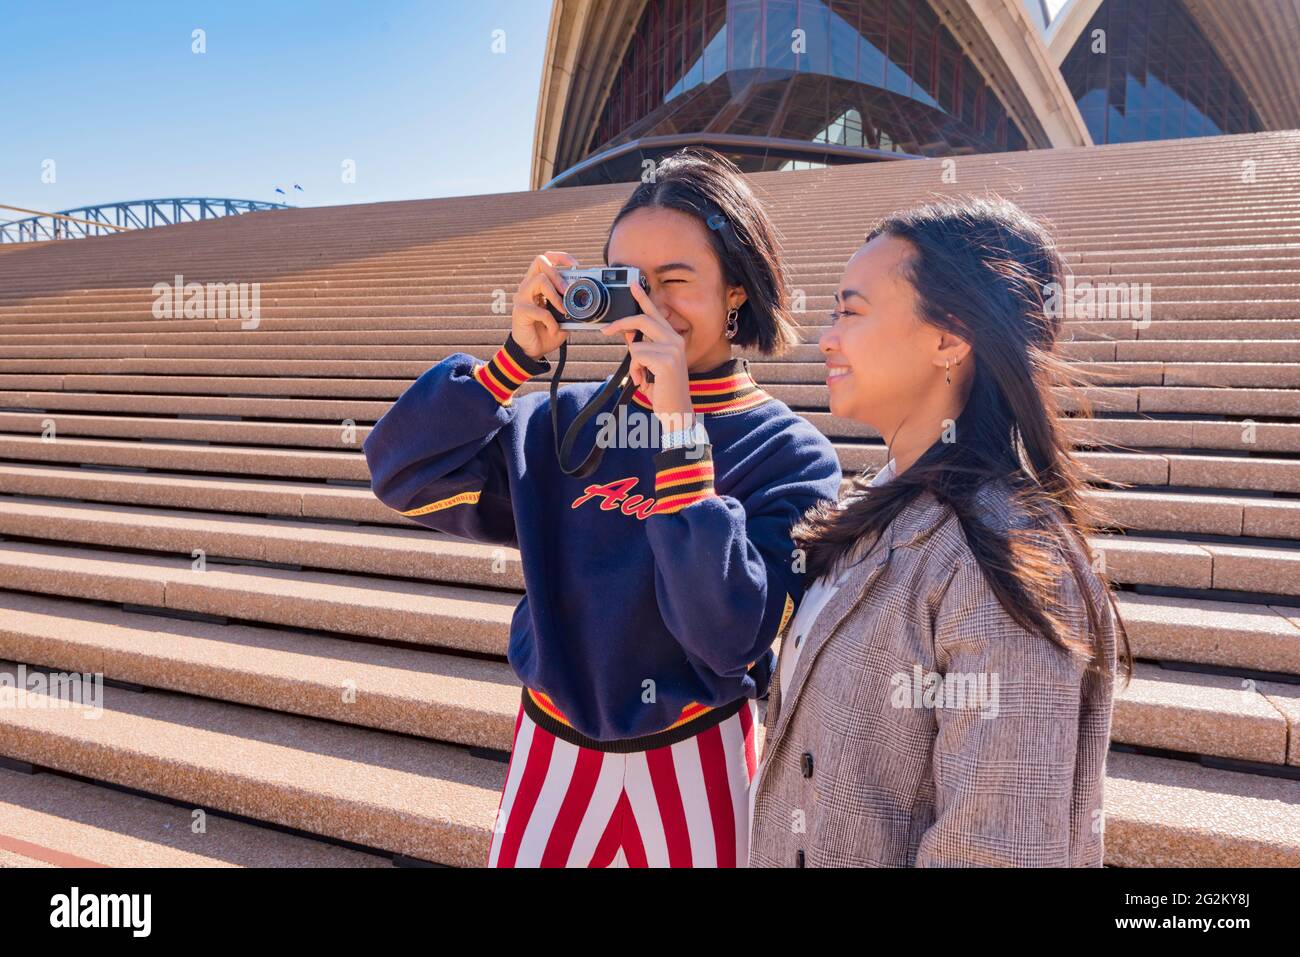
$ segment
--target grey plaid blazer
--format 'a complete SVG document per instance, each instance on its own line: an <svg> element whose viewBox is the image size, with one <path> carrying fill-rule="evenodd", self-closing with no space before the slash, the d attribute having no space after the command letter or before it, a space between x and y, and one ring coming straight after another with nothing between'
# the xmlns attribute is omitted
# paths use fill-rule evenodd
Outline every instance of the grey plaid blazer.
<svg viewBox="0 0 1300 957"><path fill-rule="evenodd" d="M1103 775L1110 734L1113 682L1088 670L1047 638L1024 630L1002 609L976 563L953 511L926 492L908 505L873 543L807 633L789 690L780 687L779 670L770 689L762 761L754 782L750 866L1101 866L1103 854ZM1072 555L1102 610L1108 670L1115 669L1115 624L1104 586L1080 548ZM1065 568L1057 594L1062 622L1080 638L1088 635L1086 609L1072 575ZM980 493L985 524L1023 525L1004 483L991 483Z"/></svg>

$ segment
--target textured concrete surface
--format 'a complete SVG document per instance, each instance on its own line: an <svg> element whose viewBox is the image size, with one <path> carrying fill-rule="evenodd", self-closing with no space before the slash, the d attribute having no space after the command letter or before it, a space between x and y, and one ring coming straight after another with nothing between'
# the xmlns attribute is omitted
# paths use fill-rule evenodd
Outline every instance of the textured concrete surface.
<svg viewBox="0 0 1300 957"><path fill-rule="evenodd" d="M47 866L162 867L390 867L391 861L383 857L202 812L199 808L179 806L48 773L31 775L0 769L0 866Z"/></svg>
<svg viewBox="0 0 1300 957"><path fill-rule="evenodd" d="M1112 866L1217 867L1300 867L1300 781L1207 768L1195 763L1112 752L1108 757L1105 789L1106 821L1106 863Z"/></svg>

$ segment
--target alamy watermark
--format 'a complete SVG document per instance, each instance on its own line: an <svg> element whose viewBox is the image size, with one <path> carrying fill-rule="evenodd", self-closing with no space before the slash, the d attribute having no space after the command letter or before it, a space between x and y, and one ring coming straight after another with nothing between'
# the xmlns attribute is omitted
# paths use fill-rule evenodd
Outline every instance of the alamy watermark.
<svg viewBox="0 0 1300 957"><path fill-rule="evenodd" d="M676 413L652 414L636 409L629 410L628 405L620 405L616 412L602 412L596 418L599 428L595 444L602 448L660 448L663 433L692 428L695 421L703 421L698 413ZM685 457L689 459L698 458L703 455L703 446L687 445L683 446Z"/></svg>
<svg viewBox="0 0 1300 957"><path fill-rule="evenodd" d="M151 933L151 914L152 896L148 893L82 893L78 886L73 885L68 892L54 895L50 900L51 911L49 919L50 927L58 929L95 928L119 928L131 930L134 937L148 937Z"/></svg>
<svg viewBox="0 0 1300 957"><path fill-rule="evenodd" d="M0 708L47 709L70 708L86 708L83 717L97 719L103 715L103 673L94 673L29 671L25 665L19 663L15 674L0 671Z"/></svg>
<svg viewBox="0 0 1300 957"><path fill-rule="evenodd" d="M1049 283L1043 288L1044 310L1047 315L1063 319L1108 320L1134 320L1134 328L1145 328L1151 324L1151 283L1123 282L1092 282L1088 280L1076 280L1072 274L1067 274L1064 283Z"/></svg>
<svg viewBox="0 0 1300 957"><path fill-rule="evenodd" d="M236 318L243 320L240 328L255 329L260 322L260 283L235 282L219 283L185 282L182 274L175 274L174 283L158 282L151 288L155 298L152 308L153 317L160 319L193 319Z"/></svg>
<svg viewBox="0 0 1300 957"><path fill-rule="evenodd" d="M890 676L892 706L896 708L940 708L948 710L973 710L981 712L981 718L996 718L999 712L999 677L997 673L977 672L973 673L951 672L944 674L923 670L919 664L914 664L911 673L897 672Z"/></svg>

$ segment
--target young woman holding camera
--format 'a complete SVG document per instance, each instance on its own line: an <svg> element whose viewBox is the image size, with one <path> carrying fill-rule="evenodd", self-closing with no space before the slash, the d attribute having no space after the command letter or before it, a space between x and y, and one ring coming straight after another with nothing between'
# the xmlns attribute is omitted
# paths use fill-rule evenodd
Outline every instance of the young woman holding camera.
<svg viewBox="0 0 1300 957"><path fill-rule="evenodd" d="M1101 866L1102 793L1116 661L1114 599L1092 566L1082 480L1060 421L1054 390L1068 372L1054 351L1061 320L1044 309L1044 298L1061 278L1061 262L1046 231L1011 203L973 201L934 205L888 217L845 267L830 326L821 336L832 414L868 424L885 436L891 460L870 484L860 478L842 502L817 507L793 533L808 554L809 590L785 637L768 705L763 763L754 784L750 864L757 866Z"/></svg>
<svg viewBox="0 0 1300 957"><path fill-rule="evenodd" d="M735 346L777 355L796 342L773 228L737 168L712 151L683 151L668 158L634 191L613 222L604 253L608 265L636 267L649 281L649 293L632 284L641 312L607 324L593 335L627 343L637 391L626 419L662 422L661 442L619 441L585 479L568 473L557 460L550 395L515 392L526 380L551 370L546 355L568 339L546 304L562 309L565 269L580 265L562 251L536 257L517 289L508 340L488 363L458 352L425 372L377 423L364 444L375 493L384 503L424 525L475 540L519 547L526 588L510 627L508 659L524 688L488 862L492 866L738 866L748 854L747 789L755 768L756 698L765 695L773 666L772 641L802 596L803 570L789 531L806 509L837 494L841 475L835 452L822 433L758 386ZM603 384L578 382L558 389L556 412L561 436ZM594 421L578 444L590 447L598 430Z"/></svg>

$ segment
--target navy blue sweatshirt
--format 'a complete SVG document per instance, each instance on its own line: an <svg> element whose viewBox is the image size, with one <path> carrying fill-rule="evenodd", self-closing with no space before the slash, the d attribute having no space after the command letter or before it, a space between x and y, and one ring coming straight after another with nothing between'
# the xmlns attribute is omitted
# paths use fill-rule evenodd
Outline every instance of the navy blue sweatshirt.
<svg viewBox="0 0 1300 957"><path fill-rule="evenodd" d="M709 445L660 451L651 404L639 389L624 409L629 440L606 448L599 468L584 479L565 475L556 460L548 392L515 395L518 385L552 368L548 359L534 360L510 337L489 363L457 352L427 370L398 398L363 443L375 495L386 505L424 525L472 540L519 548L526 591L511 621L508 660L524 686L524 706L553 729L581 742L681 740L738 709L745 698L765 696L774 663L771 644L803 595L803 574L789 532L808 506L837 496L842 473L832 445L818 430L756 384L743 357L689 376L692 402L708 430ZM564 384L558 391L560 436L603 383ZM596 415L584 427L571 458L577 460L612 421Z"/></svg>

